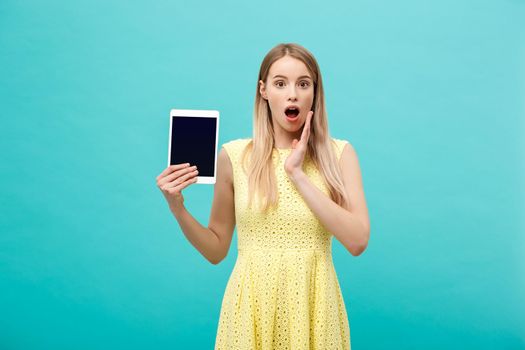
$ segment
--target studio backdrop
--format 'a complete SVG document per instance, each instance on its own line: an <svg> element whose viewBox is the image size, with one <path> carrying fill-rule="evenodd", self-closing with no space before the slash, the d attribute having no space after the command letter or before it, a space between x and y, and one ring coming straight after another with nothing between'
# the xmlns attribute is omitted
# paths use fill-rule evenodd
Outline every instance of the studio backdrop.
<svg viewBox="0 0 525 350"><path fill-rule="evenodd" d="M525 1L494 1L275 1L28 1L3 0L0 5L0 155L0 349L213 349L223 294L237 255L236 232L227 258L217 265L210 264L185 238L155 182L167 163L170 108L220 110L219 147L230 140L251 137L258 70L265 53L280 42L301 43L317 57L324 81L330 136L350 141L358 154L371 223L371 236L366 252L355 258L334 238L333 259L348 311L353 349L525 349L525 180ZM213 185L193 185L183 191L187 209L207 227L213 195Z"/></svg>

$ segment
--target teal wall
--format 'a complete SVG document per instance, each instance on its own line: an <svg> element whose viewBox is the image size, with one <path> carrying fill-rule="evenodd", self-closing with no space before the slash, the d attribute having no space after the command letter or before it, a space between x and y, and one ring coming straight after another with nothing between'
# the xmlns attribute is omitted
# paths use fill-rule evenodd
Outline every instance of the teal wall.
<svg viewBox="0 0 525 350"><path fill-rule="evenodd" d="M278 42L298 42L314 52L324 77L331 135L351 141L359 155L372 226L369 248L357 259L346 252L341 244L334 240L334 262L349 313L353 349L525 349L525 159L525 1L510 1L277 1L26 1L4 0L0 3L1 196L0 201L0 349L212 349L224 290L236 257L236 236L226 260L214 267L186 241L154 181L166 165L170 108L216 109L221 112L220 143L251 135L252 112L258 68L265 53ZM207 225L214 187L195 184L184 192L188 209L202 224Z"/></svg>

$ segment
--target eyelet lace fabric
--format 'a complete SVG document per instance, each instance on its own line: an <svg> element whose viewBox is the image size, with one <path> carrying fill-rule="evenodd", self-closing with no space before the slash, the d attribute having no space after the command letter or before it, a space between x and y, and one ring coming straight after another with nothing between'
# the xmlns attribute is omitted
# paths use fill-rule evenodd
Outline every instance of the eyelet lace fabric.
<svg viewBox="0 0 525 350"><path fill-rule="evenodd" d="M223 145L232 163L233 171L238 256L224 292L214 350L252 349L261 350L290 350L307 349L311 350L350 349L350 331L347 313L332 259L332 236L322 225L309 208L285 172L284 163L292 149L274 149L272 157L278 188L278 206L265 214L248 208L248 180L241 164L242 152L251 139L236 139ZM329 192L320 173L309 159L305 159L303 170L313 184L328 196ZM332 138L339 159L346 141Z"/></svg>

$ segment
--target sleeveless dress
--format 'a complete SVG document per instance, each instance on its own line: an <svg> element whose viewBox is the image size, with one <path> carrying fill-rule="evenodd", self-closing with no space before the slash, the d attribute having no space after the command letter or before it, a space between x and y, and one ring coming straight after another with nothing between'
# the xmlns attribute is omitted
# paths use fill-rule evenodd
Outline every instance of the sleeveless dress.
<svg viewBox="0 0 525 350"><path fill-rule="evenodd" d="M350 349L350 331L347 313L332 259L332 234L327 231L309 208L285 172L284 163L292 149L274 149L272 156L278 188L278 206L265 214L251 210L248 206L248 181L241 164L242 152L251 139L236 139L223 145L230 159L233 169L234 195L238 255L224 292L216 337L215 350L250 349L264 350L283 349L295 350L302 349L324 350L333 349ZM303 170L313 184L329 197L328 190L320 174L307 157L303 163ZM341 154L346 141L332 138L338 159Z"/></svg>

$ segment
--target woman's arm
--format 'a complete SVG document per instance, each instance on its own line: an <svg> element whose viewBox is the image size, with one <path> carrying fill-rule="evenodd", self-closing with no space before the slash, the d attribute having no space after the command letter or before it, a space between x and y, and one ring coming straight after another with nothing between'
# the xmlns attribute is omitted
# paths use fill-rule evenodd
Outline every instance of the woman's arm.
<svg viewBox="0 0 525 350"><path fill-rule="evenodd" d="M368 243L370 232L370 225L368 213L363 187L361 173L356 152L348 142L342 151L340 162L345 189L350 203L347 208L341 207L317 188L304 173L301 168L296 168L292 171L288 173L290 179L294 184L302 196L308 206L317 217L326 229L334 235L346 248L352 255L356 256L361 254L366 248Z"/></svg>
<svg viewBox="0 0 525 350"><path fill-rule="evenodd" d="M224 259L228 252L230 246L235 224L232 165L228 156L223 147L218 155L217 174L216 182L214 186L214 197L208 227L202 226L189 212L182 204L174 206L170 205L170 209L175 217L184 234L190 243L209 261L213 264L217 264Z"/></svg>

